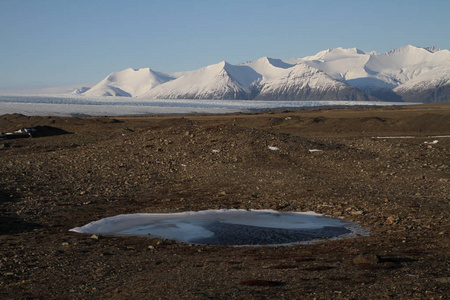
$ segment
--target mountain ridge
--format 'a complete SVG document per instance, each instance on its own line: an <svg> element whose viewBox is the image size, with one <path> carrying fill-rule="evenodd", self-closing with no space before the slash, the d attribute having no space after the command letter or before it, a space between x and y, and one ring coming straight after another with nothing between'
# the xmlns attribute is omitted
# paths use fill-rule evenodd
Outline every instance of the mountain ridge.
<svg viewBox="0 0 450 300"><path fill-rule="evenodd" d="M283 60L274 58L264 57L257 60L234 65L224 61L195 70L175 73L158 72L149 68L133 69L129 68L118 72L114 72L88 90L79 94L87 96L118 96L157 99L201 99L260 100L366 100L424 102L450 101L450 51L438 49L437 47L417 47L408 45L380 54L374 51L369 52L354 48L331 48L303 58Z"/></svg>

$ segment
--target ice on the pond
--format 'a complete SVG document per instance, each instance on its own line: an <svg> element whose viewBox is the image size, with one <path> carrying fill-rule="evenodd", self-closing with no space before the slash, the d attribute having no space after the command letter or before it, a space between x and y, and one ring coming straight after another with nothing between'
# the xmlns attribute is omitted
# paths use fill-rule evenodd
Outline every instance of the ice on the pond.
<svg viewBox="0 0 450 300"><path fill-rule="evenodd" d="M95 221L84 226L71 229L71 231L82 233L97 234L126 235L149 236L171 239L187 243L219 245L278 245L312 241L327 238L333 238L354 233L358 230L355 224L334 219L327 218L312 212L279 212L271 210L233 210L208 210L204 211L164 214L151 214L147 213L120 215Z"/></svg>
<svg viewBox="0 0 450 300"><path fill-rule="evenodd" d="M206 229L200 225L196 225L192 223L184 222L181 220L176 222L158 222L154 224L144 225L133 228L126 230L121 231L120 234L129 235L148 235L164 237L164 238L178 240L195 240L201 238L210 237L215 236L213 232Z"/></svg>

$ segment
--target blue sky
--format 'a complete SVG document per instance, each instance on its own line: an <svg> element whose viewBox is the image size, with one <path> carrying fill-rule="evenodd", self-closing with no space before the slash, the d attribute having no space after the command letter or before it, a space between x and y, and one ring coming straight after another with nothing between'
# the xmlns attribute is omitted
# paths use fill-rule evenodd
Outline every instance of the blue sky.
<svg viewBox="0 0 450 300"><path fill-rule="evenodd" d="M409 44L420 46L434 45L444 49L450 49L450 0L421 0L333 1L279 0L275 1L231 0L121 0L0 0L0 89L41 86L53 86L98 82L110 73L130 67L134 68L149 67L155 70L168 72L191 70L225 60L233 64L265 56L284 59L312 55L322 50L339 46L347 48L354 47L368 51L384 52Z"/></svg>

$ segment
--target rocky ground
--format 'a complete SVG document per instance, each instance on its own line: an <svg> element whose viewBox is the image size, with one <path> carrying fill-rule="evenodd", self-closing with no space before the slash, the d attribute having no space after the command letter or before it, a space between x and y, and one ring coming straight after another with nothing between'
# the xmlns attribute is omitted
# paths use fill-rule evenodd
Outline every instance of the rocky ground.
<svg viewBox="0 0 450 300"><path fill-rule="evenodd" d="M114 118L67 118L8 115L0 116L0 132L12 132L21 128L41 126L42 134L31 138L4 138L0 143L0 299L98 298L119 299L290 299L294 298L321 299L392 298L399 299L440 299L449 296L449 221L450 137L429 137L450 134L450 105L435 105L400 108L364 108L208 116ZM273 209L284 211L313 211L358 222L371 233L367 236L302 245L271 247L236 247L180 244L161 239L78 234L68 230L102 218L126 213L149 212L174 212L220 208ZM406 135L414 138L377 138Z"/></svg>

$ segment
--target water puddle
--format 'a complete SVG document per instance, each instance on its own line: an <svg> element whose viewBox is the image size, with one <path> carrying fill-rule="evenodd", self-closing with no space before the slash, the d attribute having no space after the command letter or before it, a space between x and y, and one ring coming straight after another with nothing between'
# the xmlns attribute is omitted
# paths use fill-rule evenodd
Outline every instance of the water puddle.
<svg viewBox="0 0 450 300"><path fill-rule="evenodd" d="M319 240L354 236L363 232L355 223L328 218L313 212L279 212L272 210L233 210L210 210L195 212L191 212L160 214L152 214L146 213L119 215L92 222L84 226L71 229L71 231L82 233L97 234L146 236L170 239L180 242L198 244L243 246L244 245L286 245L298 243L305 243Z"/></svg>

